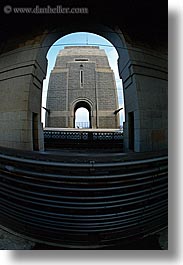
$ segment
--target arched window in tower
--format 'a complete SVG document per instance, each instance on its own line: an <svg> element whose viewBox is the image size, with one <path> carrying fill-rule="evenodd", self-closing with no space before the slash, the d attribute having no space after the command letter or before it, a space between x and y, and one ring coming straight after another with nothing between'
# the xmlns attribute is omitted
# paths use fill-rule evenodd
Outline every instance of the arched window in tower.
<svg viewBox="0 0 183 265"><path fill-rule="evenodd" d="M86 108L82 107L78 108L75 112L75 128L90 128L90 117L89 112Z"/></svg>

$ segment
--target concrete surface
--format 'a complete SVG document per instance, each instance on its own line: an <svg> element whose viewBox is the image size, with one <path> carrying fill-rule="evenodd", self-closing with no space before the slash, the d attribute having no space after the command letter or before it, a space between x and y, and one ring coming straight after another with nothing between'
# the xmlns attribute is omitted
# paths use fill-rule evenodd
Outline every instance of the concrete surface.
<svg viewBox="0 0 183 265"><path fill-rule="evenodd" d="M35 244L35 242L32 242L28 240L24 239L9 233L8 232L1 229L0 230L0 250L30 250L34 248Z"/></svg>

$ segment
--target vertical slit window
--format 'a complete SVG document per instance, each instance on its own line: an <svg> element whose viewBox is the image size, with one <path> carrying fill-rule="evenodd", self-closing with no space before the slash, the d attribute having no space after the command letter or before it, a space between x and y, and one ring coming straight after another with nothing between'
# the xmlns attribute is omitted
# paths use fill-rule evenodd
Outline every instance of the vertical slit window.
<svg viewBox="0 0 183 265"><path fill-rule="evenodd" d="M83 87L84 75L83 70L80 70L80 86Z"/></svg>

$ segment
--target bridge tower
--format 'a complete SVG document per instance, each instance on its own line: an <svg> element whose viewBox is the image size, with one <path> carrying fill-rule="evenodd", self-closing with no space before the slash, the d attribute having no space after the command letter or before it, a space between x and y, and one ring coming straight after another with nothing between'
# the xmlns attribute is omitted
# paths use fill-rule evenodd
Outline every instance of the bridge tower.
<svg viewBox="0 0 183 265"><path fill-rule="evenodd" d="M47 109L49 109L46 115L46 127L59 128L75 128L76 111L82 107L88 110L89 114L89 122L87 127L95 129L98 128L119 128L119 114L114 111L118 109L118 103L117 90L113 71L110 67L107 56L104 50L94 46L69 46L60 51L56 59L55 66L51 72L50 77L47 98Z"/></svg>

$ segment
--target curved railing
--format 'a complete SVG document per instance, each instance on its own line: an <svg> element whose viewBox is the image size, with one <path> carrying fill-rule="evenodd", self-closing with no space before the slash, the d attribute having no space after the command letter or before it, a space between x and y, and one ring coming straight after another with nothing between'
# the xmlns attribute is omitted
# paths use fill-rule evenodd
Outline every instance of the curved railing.
<svg viewBox="0 0 183 265"><path fill-rule="evenodd" d="M167 226L167 194L168 190L167 186L168 182L167 177L167 156L109 163L98 163L94 161L77 163L62 162L41 160L13 156L0 153L0 225L5 228L31 239L51 244L72 248L101 248L105 246L111 246L128 242L133 239L138 239L161 230Z"/></svg>

